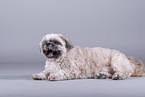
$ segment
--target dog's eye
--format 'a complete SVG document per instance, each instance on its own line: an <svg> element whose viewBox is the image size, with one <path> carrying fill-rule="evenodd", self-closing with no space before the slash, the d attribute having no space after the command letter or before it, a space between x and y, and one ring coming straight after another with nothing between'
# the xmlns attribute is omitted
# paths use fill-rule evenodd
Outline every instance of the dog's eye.
<svg viewBox="0 0 145 97"><path fill-rule="evenodd" d="M53 42L57 45L61 44L59 42L55 41Z"/></svg>

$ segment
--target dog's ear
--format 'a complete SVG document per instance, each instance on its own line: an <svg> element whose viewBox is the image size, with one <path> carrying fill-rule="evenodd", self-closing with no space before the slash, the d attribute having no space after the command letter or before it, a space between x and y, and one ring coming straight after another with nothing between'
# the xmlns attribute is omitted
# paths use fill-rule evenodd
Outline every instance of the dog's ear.
<svg viewBox="0 0 145 97"><path fill-rule="evenodd" d="M70 39L69 41L64 35L59 34L59 37L66 43L65 47L68 49L71 49L75 47L73 45L71 41L70 43Z"/></svg>

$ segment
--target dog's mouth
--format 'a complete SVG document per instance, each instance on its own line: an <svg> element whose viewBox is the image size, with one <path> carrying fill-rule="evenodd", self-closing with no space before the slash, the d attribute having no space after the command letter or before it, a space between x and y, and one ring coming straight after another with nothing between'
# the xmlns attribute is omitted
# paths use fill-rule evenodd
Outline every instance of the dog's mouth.
<svg viewBox="0 0 145 97"><path fill-rule="evenodd" d="M48 58L58 58L61 54L62 53L58 50L49 50L45 51L45 49L43 52L46 56Z"/></svg>

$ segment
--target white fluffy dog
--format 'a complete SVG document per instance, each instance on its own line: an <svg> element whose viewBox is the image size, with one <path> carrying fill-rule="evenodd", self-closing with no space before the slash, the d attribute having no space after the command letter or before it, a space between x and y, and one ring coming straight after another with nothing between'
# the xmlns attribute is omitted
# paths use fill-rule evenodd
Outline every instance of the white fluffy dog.
<svg viewBox="0 0 145 97"><path fill-rule="evenodd" d="M32 78L36 80L46 79L51 80L64 80L68 79L87 78L93 78L102 79L111 78L114 80L120 80L128 78L130 76L145 76L145 73L143 69L143 64L140 60L135 61L134 62L132 57L128 58L122 53L116 50L112 50L99 47L91 48L81 48L77 46L73 46L71 42L64 36L60 34L47 34L47 35L43 37L41 42L40 43L41 53L46 57L46 61L45 70L41 72L38 74L34 74L33 73Z"/></svg>

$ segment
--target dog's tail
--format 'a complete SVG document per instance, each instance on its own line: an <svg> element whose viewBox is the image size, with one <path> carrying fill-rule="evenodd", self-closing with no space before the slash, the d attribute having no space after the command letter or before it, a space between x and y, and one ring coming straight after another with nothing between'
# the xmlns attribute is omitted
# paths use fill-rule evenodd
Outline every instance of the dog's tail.
<svg viewBox="0 0 145 97"><path fill-rule="evenodd" d="M129 61L130 59L131 64L133 64L135 66L133 74L132 73L131 77L140 77L145 76L145 71L143 70L143 66L144 66L143 62L139 60L134 61L134 58L132 57L128 57Z"/></svg>

